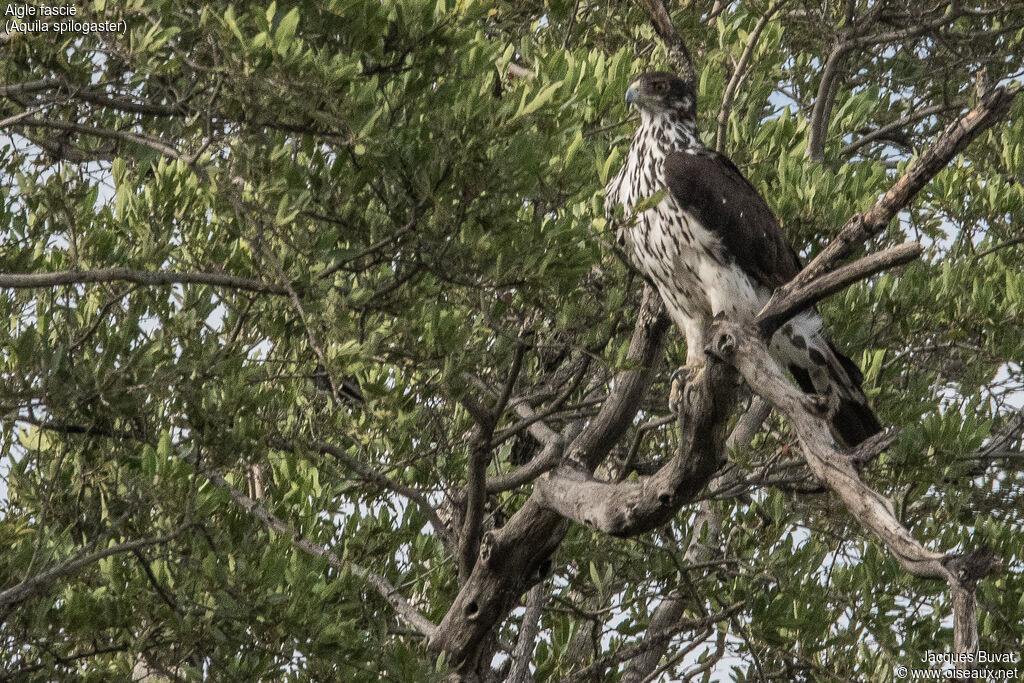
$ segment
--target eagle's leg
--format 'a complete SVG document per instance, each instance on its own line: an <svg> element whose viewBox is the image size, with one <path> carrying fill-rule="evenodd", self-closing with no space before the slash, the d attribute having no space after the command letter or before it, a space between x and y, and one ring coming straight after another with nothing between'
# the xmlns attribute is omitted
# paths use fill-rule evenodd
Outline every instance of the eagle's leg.
<svg viewBox="0 0 1024 683"><path fill-rule="evenodd" d="M685 365L677 368L670 377L669 384L669 398L668 405L670 412L676 413L682 404L683 392L687 384L692 384L699 381L707 362L707 357L705 351L705 327L700 320L696 320L679 314L678 318L674 316L686 339L687 352Z"/></svg>

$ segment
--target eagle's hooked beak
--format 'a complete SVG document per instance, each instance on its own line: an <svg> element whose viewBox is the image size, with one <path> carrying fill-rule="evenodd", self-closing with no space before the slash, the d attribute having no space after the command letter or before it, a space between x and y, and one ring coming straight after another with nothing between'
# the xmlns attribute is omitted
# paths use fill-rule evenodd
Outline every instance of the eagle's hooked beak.
<svg viewBox="0 0 1024 683"><path fill-rule="evenodd" d="M625 101L627 105L633 103L639 99L639 91L633 86L631 86L627 89L625 97Z"/></svg>

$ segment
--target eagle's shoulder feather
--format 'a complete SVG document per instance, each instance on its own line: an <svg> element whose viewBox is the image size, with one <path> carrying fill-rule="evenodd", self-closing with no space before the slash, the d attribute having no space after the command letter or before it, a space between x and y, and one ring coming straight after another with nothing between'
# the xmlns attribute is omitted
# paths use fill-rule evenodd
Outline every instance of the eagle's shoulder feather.
<svg viewBox="0 0 1024 683"><path fill-rule="evenodd" d="M696 218L703 227L717 236L742 270L766 288L775 289L793 278L801 268L800 260L786 239L776 218L762 197L730 160L725 156L704 148L689 148L668 154L664 166L665 184L678 204Z"/></svg>

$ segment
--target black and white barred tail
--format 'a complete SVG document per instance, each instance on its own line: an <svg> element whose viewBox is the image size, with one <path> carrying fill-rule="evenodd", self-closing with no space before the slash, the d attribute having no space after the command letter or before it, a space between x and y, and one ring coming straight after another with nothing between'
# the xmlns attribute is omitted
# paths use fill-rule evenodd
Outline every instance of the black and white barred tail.
<svg viewBox="0 0 1024 683"><path fill-rule="evenodd" d="M829 402L832 411L831 426L834 436L848 447L854 447L883 429L881 424L868 404L862 388L863 376L856 363L841 353L821 334L805 337L795 332L792 325L787 325L777 333L774 346L779 349L779 337L782 337L788 368L804 392L821 395Z"/></svg>

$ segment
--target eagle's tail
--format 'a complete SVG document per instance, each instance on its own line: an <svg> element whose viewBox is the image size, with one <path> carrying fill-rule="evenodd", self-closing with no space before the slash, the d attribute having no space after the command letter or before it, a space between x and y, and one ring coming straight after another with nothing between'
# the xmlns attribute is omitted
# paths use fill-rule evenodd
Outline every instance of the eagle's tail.
<svg viewBox="0 0 1024 683"><path fill-rule="evenodd" d="M862 389L863 375L855 363L837 350L822 333L805 335L794 333L792 327L785 326L780 335L789 341L790 348L786 350L788 368L804 392L822 395L832 403L831 427L835 436L847 447L853 447L882 430L882 426L870 407Z"/></svg>

